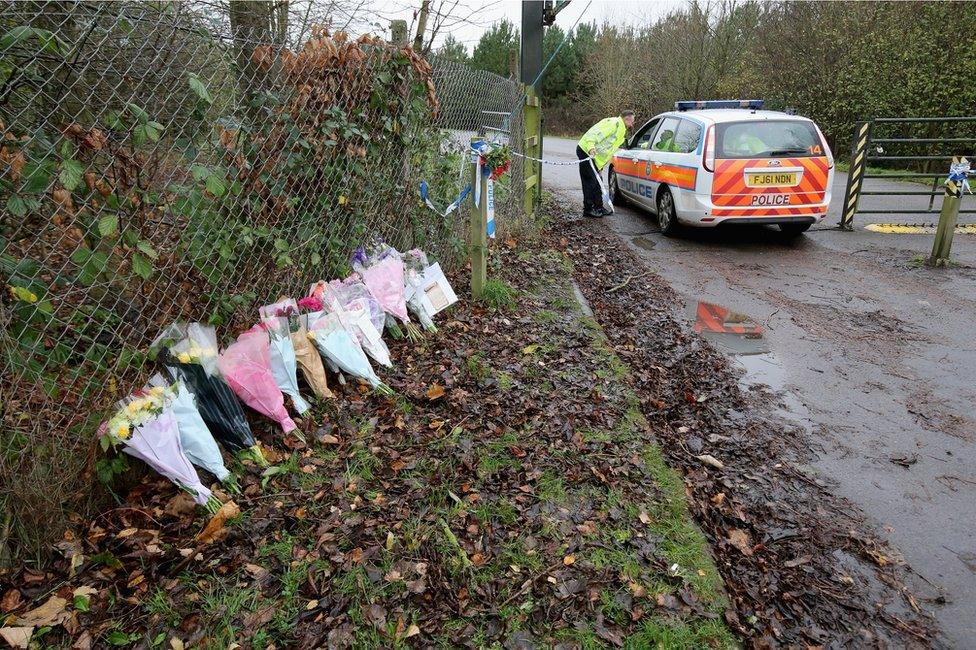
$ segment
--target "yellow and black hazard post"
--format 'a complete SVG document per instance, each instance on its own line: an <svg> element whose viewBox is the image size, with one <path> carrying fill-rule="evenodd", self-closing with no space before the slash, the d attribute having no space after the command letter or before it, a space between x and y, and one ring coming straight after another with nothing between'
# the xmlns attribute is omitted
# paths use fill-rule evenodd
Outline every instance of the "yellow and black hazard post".
<svg viewBox="0 0 976 650"><path fill-rule="evenodd" d="M864 175L867 164L867 152L871 137L872 121L863 121L856 124L852 151L851 162L848 172L848 178L839 229L852 231L854 216L857 210Z"/></svg>
<svg viewBox="0 0 976 650"><path fill-rule="evenodd" d="M966 185L966 180L969 169L968 161L963 157L953 157L950 174L945 183L945 191L931 256L926 263L930 266L948 266L950 259L950 254L953 237L959 215L962 194Z"/></svg>

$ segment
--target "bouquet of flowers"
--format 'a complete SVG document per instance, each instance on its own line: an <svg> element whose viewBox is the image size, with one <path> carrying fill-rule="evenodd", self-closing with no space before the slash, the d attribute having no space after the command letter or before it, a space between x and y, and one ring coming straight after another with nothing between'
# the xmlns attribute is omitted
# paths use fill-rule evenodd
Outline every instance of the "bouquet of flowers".
<svg viewBox="0 0 976 650"><path fill-rule="evenodd" d="M315 297L322 301L326 299L325 295L326 289L330 289L344 307L355 300L360 300L367 305L371 322L376 330L382 334L386 320L386 314L383 308L372 295L359 276L354 273L342 281L338 280L333 280L329 282L320 281L310 287L309 296Z"/></svg>
<svg viewBox="0 0 976 650"><path fill-rule="evenodd" d="M438 263L429 264L425 253L419 249L413 249L405 254L407 305L424 327L430 331L437 331L432 317L458 300L456 295Z"/></svg>
<svg viewBox="0 0 976 650"><path fill-rule="evenodd" d="M270 334L271 366L276 383L283 393L289 396L296 411L300 416L311 408L307 401L300 395L297 376L298 364L291 334L299 329L297 306L290 298L271 305L260 307L261 325Z"/></svg>
<svg viewBox="0 0 976 650"><path fill-rule="evenodd" d="M358 274L369 291L388 315L387 327L395 337L401 334L394 318L399 319L403 324L410 339L415 340L421 335L414 325L410 322L406 307L403 262L398 252L385 244L378 244L368 253L362 248L358 248L353 254L351 261L353 269Z"/></svg>
<svg viewBox="0 0 976 650"><path fill-rule="evenodd" d="M327 379L321 356L308 337L305 315L301 314L301 309L308 310L311 306L313 311L321 311L321 304L310 305L305 299L297 303L290 297L268 307L273 307L275 315L280 318L287 318L291 341L297 365L309 386L317 397L324 398L333 398L334 396L327 384Z"/></svg>
<svg viewBox="0 0 976 650"><path fill-rule="evenodd" d="M225 349L218 357L217 363L221 373L231 388L243 402L255 410L279 423L285 433L293 432L297 427L285 409L282 391L278 387L272 368L270 341L268 332L260 327L254 327L240 335L236 341Z"/></svg>
<svg viewBox="0 0 976 650"><path fill-rule="evenodd" d="M378 392L385 394L392 394L392 390L379 379L373 370L365 353L357 340L341 323L336 313L326 313L313 324L308 336L313 340L323 355L337 368L343 372L366 381Z"/></svg>
<svg viewBox="0 0 976 650"><path fill-rule="evenodd" d="M250 457L261 466L268 464L255 440L240 404L234 393L218 373L216 335L213 328L196 322L187 324L175 323L166 328L151 346L173 381L182 380L195 398L200 415L216 439L232 452Z"/></svg>
<svg viewBox="0 0 976 650"><path fill-rule="evenodd" d="M481 162L483 173L489 176L492 181L498 180L502 176L510 169L511 163L511 154L508 145L493 146L488 153L481 155Z"/></svg>
<svg viewBox="0 0 976 650"><path fill-rule="evenodd" d="M141 460L182 489L193 495L195 501L212 513L216 513L221 504L200 480L183 449L178 424L171 407L166 404L166 388L154 387L147 390L140 390L118 403L118 410L100 430L104 446L121 444L123 452Z"/></svg>
<svg viewBox="0 0 976 650"><path fill-rule="evenodd" d="M349 292L345 291L341 283L330 283L320 287L320 293L326 312L335 314L340 324L355 338L362 348L373 360L387 367L392 367L389 350L382 340L381 333L373 324L369 303L367 299L361 297L349 298Z"/></svg>
<svg viewBox="0 0 976 650"><path fill-rule="evenodd" d="M199 413L193 397L182 380L176 380L174 385L158 373L150 379L150 386L143 390L150 392L159 389L164 389L163 398L165 405L171 409L179 431L181 445L188 459L195 465L210 472L233 493L240 493L236 478L226 467L216 442Z"/></svg>

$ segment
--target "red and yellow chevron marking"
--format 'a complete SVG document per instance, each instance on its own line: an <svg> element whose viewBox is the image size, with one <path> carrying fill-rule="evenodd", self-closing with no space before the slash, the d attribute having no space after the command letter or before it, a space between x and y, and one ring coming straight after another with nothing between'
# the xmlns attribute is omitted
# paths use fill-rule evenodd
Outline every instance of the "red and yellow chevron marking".
<svg viewBox="0 0 976 650"><path fill-rule="evenodd" d="M691 190L695 189L698 168L663 163L659 165L650 164L650 174L647 173L648 167L647 161L633 160L621 158L614 158L614 168L617 173L649 181L664 183L670 186Z"/></svg>
<svg viewBox="0 0 976 650"><path fill-rule="evenodd" d="M791 206L817 204L824 202L829 174L829 164L826 157L806 157L804 158L780 159L781 165L777 167L768 167L768 159L745 159L717 160L712 189L712 202L718 209L713 210L714 216L766 216L815 214L822 212L822 208L768 207L753 207L752 201L755 194L787 194ZM771 171L798 167L803 170L799 185L792 187L777 187L755 188L747 187L745 177L745 169L767 169ZM739 209L722 209L722 207Z"/></svg>
<svg viewBox="0 0 976 650"><path fill-rule="evenodd" d="M762 327L756 324L746 316L733 312L725 307L701 301L697 304L696 319L693 330L698 333L705 331L720 333L728 333L752 336L761 336L763 331Z"/></svg>

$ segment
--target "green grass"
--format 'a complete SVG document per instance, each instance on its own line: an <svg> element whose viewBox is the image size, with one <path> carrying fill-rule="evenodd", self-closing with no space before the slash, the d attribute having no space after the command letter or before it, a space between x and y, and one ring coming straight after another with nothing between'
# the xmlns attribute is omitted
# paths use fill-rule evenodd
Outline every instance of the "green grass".
<svg viewBox="0 0 976 650"><path fill-rule="evenodd" d="M878 174L886 176L891 176L913 172L913 170L903 169L893 169L871 166L866 166L865 172L871 174ZM935 179L922 176L917 177L913 177L893 178L892 180L907 182L931 186ZM849 161L835 161L836 169L845 173L849 171L850 165ZM869 182L875 179L868 179Z"/></svg>
<svg viewBox="0 0 976 650"><path fill-rule="evenodd" d="M516 305L515 295L515 290L503 281L493 278L487 280L483 288L483 292L480 301L490 308L497 311L508 311L514 309Z"/></svg>

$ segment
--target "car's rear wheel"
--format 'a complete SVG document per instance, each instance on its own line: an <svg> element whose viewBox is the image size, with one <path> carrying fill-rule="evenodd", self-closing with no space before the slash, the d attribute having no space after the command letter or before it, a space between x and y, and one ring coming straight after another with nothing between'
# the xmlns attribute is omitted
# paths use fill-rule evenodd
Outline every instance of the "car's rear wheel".
<svg viewBox="0 0 976 650"><path fill-rule="evenodd" d="M661 232L665 235L673 235L678 227L678 223L673 196L667 187L663 187L658 195L657 202L657 213L658 221Z"/></svg>
<svg viewBox="0 0 976 650"><path fill-rule="evenodd" d="M620 190L617 173L612 167L608 171L608 183L610 196L613 203L617 206L626 205L627 201L626 198Z"/></svg>
<svg viewBox="0 0 976 650"><path fill-rule="evenodd" d="M807 223L782 223L777 225L782 233L787 236L798 236L805 232L809 229L811 224Z"/></svg>

